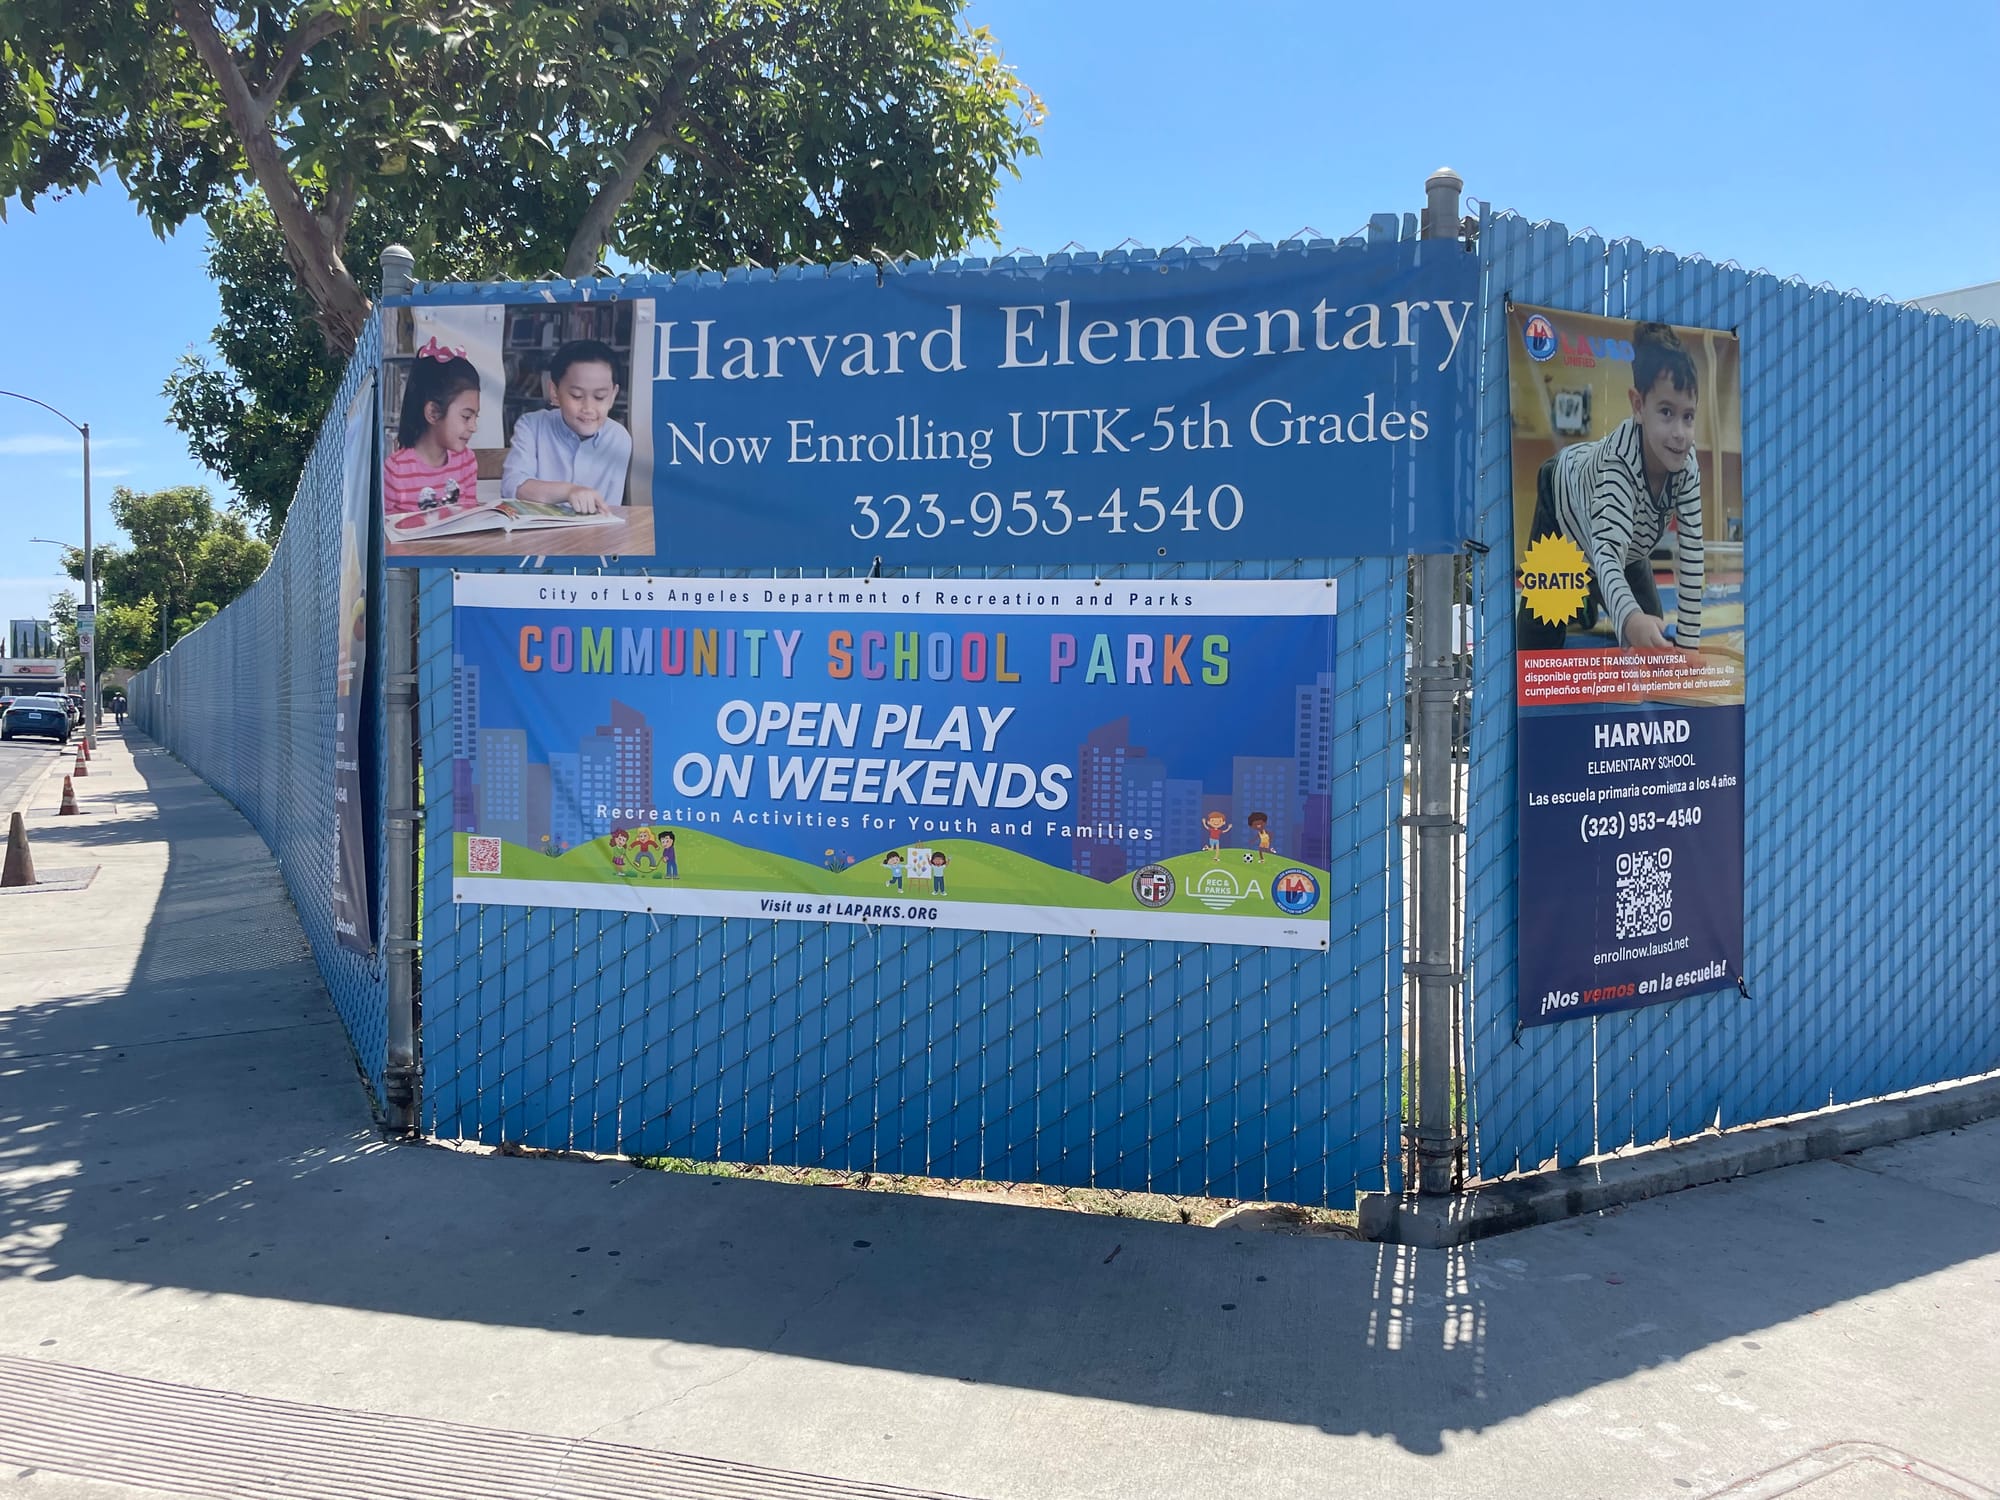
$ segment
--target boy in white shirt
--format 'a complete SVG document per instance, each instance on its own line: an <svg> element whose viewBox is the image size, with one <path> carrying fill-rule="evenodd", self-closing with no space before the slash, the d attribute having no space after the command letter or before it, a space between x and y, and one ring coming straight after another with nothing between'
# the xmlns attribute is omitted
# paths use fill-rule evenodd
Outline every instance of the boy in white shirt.
<svg viewBox="0 0 2000 1500"><path fill-rule="evenodd" d="M623 505L632 444L628 430L609 415L619 393L614 351L598 340L579 340L561 345L550 359L543 382L552 406L522 415L516 422L502 472L501 497L562 504L581 515Z"/></svg>

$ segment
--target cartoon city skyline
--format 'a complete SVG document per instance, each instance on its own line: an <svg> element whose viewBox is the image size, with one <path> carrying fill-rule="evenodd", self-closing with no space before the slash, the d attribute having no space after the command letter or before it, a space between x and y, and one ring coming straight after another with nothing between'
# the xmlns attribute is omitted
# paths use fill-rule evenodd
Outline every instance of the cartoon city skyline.
<svg viewBox="0 0 2000 1500"><path fill-rule="evenodd" d="M1227 788L1214 789L1199 775L1177 775L1169 760L1132 741L1130 715L1121 715L1089 730L1070 761L1074 792L1070 808L1034 817L1078 829L1066 842L1072 872L1107 881L1171 857L1204 848L1203 816L1219 810L1228 826L1223 845L1237 851L1255 847L1250 815L1266 815L1274 858L1330 868L1334 678L1320 672L1311 683L1293 684L1292 755L1231 757ZM614 697L605 718L566 749L550 749L547 761L531 760L526 729L487 723L480 667L453 655L452 827L559 854L609 834L617 821L596 809L666 807L655 786L655 729L642 711Z"/></svg>
<svg viewBox="0 0 2000 1500"><path fill-rule="evenodd" d="M1113 879L1165 859L1203 849L1207 835L1201 824L1208 813L1220 811L1228 828L1223 845L1239 850L1255 847L1249 821L1254 812L1266 815L1274 856L1330 868L1334 678L1321 672L1311 684L1294 684L1293 752L1292 756L1232 756L1229 789L1213 792L1199 777L1176 777L1168 762L1132 742L1129 715L1094 728L1078 748L1074 766L1076 795L1071 824L1135 830L1118 836L1078 835L1071 840L1071 870L1098 880Z"/></svg>

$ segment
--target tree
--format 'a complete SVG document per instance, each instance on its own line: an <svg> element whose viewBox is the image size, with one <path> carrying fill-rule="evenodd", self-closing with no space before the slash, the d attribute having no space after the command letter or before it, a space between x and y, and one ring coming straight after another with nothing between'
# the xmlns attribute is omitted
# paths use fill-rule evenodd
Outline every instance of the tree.
<svg viewBox="0 0 2000 1500"><path fill-rule="evenodd" d="M347 259L361 206L379 223L447 227L504 244L517 272L587 275L609 251L643 264L691 265L876 251L940 254L992 233L998 179L1035 150L1041 103L1000 60L988 32L959 22L960 0L411 0L271 0L219 9L208 0L8 0L0 27L0 205L86 187L112 171L162 232L261 191L280 236L283 259L336 357L351 355L370 307Z"/></svg>
<svg viewBox="0 0 2000 1500"><path fill-rule="evenodd" d="M269 545L251 535L241 514L217 511L207 488L182 486L153 492L116 488L111 501L112 514L131 541L130 548L99 547L96 564L101 622L112 609L145 610L150 631L157 633L163 615L176 639L240 595L262 574L270 559ZM69 549L63 564L73 578L83 577L81 550ZM145 648L147 661L160 644L156 634ZM68 626L74 632L73 601ZM59 623L64 619L59 610L52 617Z"/></svg>
<svg viewBox="0 0 2000 1500"><path fill-rule="evenodd" d="M342 366L312 329L313 306L284 268L280 230L260 194L210 212L208 268L222 299L222 319L211 333L213 352L188 352L165 384L172 421L186 437L194 458L229 483L260 536L273 541L279 533L301 473L342 375ZM398 234L417 245L427 275L437 279L481 279L499 274L506 264L500 247L467 228L440 239L426 230L380 225L364 204L350 233L353 263L368 263Z"/></svg>
<svg viewBox="0 0 2000 1500"><path fill-rule="evenodd" d="M174 619L171 628L176 639L183 637L215 617L220 611L218 606L211 601L203 600L194 605L189 614Z"/></svg>
<svg viewBox="0 0 2000 1500"><path fill-rule="evenodd" d="M159 654L160 640L157 604L150 596L129 604L99 602L95 654L100 673L112 668L141 669ZM66 660L67 670L82 675L84 665L76 630L77 599L73 591L63 590L52 599L50 613L60 653Z"/></svg>

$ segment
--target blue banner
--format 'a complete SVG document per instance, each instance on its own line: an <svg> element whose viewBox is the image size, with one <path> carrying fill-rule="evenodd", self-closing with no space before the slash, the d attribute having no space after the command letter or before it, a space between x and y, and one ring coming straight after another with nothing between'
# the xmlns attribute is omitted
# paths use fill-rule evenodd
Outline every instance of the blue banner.
<svg viewBox="0 0 2000 1500"><path fill-rule="evenodd" d="M1526 713L1520 719L1520 1016L1524 1025L1552 1023L1579 1015L1638 1007L1732 985L1743 972L1743 708L1732 706Z"/></svg>
<svg viewBox="0 0 2000 1500"><path fill-rule="evenodd" d="M612 554L671 568L793 566L858 570L973 563L1033 566L1455 551L1469 530L1477 261L1453 241L1131 260L819 269L639 283L612 301L492 304L445 298L398 305L385 346L385 379L396 424L384 478L389 558L417 562L483 555Z"/></svg>
<svg viewBox="0 0 2000 1500"><path fill-rule="evenodd" d="M475 574L454 580L454 893L460 901L1327 948L1337 705L1333 582L1094 583L1074 581L707 580Z"/></svg>

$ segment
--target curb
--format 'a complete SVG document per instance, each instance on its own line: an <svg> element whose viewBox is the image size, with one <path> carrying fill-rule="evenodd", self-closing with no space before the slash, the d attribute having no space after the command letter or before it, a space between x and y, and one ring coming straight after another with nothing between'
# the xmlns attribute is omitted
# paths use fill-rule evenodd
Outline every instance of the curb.
<svg viewBox="0 0 2000 1500"><path fill-rule="evenodd" d="M1483 1238L1591 1213L1694 1187L1839 1155L2000 1116L2000 1074L1964 1082L1938 1086L1886 1100L1838 1107L1774 1124L1748 1127L1692 1141L1646 1149L1630 1155L1473 1187L1448 1198L1432 1199L1413 1194L1363 1193L1357 1198L1361 1238L1422 1248L1449 1248Z"/></svg>

